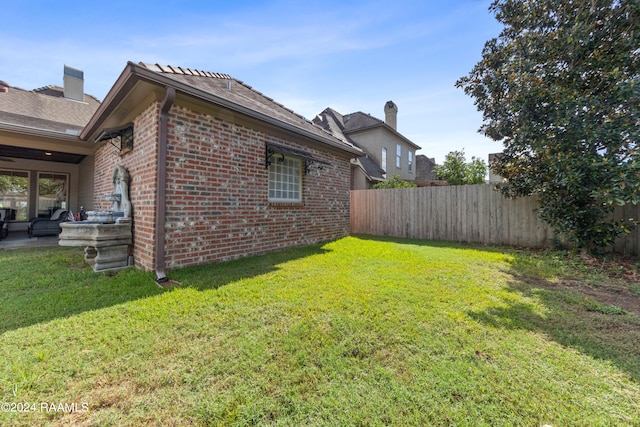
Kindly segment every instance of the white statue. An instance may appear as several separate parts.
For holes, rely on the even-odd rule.
[[[129,186],[130,176],[127,170],[122,165],[117,165],[114,170],[112,179],[114,187],[111,210],[114,212],[122,212],[124,213],[123,217],[128,219],[131,218],[131,203],[129,197]]]

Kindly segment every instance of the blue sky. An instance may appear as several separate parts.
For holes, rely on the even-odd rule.
[[[67,64],[84,70],[86,92],[102,100],[129,61],[155,63],[229,74],[310,119],[329,106],[344,114],[361,111],[382,119],[384,102],[392,99],[398,106],[398,131],[422,147],[418,153],[433,157],[440,164],[449,151],[465,149],[468,161],[472,155],[486,160],[489,153],[501,151],[501,145],[477,133],[482,121],[471,99],[453,85],[456,80],[469,72],[479,59],[485,42],[499,33],[500,27],[488,10],[491,0],[352,1],[348,2],[328,0],[321,2],[235,0],[224,2],[191,0],[187,1],[38,1],[4,1],[0,15],[0,78],[13,86],[32,89],[50,84],[62,85],[63,65]]]

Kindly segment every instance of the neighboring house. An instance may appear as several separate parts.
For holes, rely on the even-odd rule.
[[[435,158],[429,158],[424,155],[417,155],[416,158],[416,175],[415,180],[422,182],[427,182],[436,180],[436,172],[435,174],[436,167]]]
[[[361,112],[344,115],[328,107],[314,119],[314,123],[330,132],[340,139],[362,149],[366,154],[352,162],[352,180],[351,189],[367,189],[376,183],[396,175],[405,180],[414,181],[416,177],[416,157],[415,153],[420,147],[402,135],[397,130],[397,118],[398,108],[391,100],[384,105],[385,121]]]
[[[499,157],[501,153],[490,153],[488,156],[489,174],[489,178],[488,182],[491,183],[499,183],[504,181],[504,178],[501,176],[492,171],[491,166],[492,163]]]
[[[91,145],[93,156],[92,203],[85,203],[86,209],[106,209],[109,205],[104,196],[112,191],[112,172],[116,164],[124,166],[131,175],[129,194],[133,209],[133,254],[135,265],[146,270],[155,270],[159,278],[168,269],[220,261],[339,238],[349,234],[349,212],[350,160],[363,155],[360,149],[332,135],[247,85],[227,75],[176,67],[128,63],[104,100],[73,142],[79,146]],[[71,209],[79,208],[72,198]],[[77,195],[75,201],[85,200]]]
[[[49,86],[33,90],[27,90],[11,87],[6,82],[0,82],[0,184],[0,208],[13,210],[8,232],[27,230],[29,219],[38,216],[49,216],[58,208],[72,208],[76,210],[81,205],[90,205],[93,197],[93,156],[96,144],[81,141],[78,135],[100,105],[96,98],[83,93],[83,72],[65,65],[64,72],[64,87]]]
[[[416,158],[416,173],[415,184],[421,187],[430,186],[446,186],[448,185],[447,181],[441,180],[437,180],[436,175],[436,167],[435,158],[429,158],[424,155],[418,155]]]

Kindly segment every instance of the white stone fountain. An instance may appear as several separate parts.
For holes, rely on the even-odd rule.
[[[129,267],[132,263],[130,259],[130,252],[132,240],[131,204],[129,198],[129,185],[130,177],[128,171],[122,166],[118,165],[114,168],[113,177],[114,192],[106,196],[107,200],[112,201],[111,210],[105,211],[95,211],[87,212],[88,217],[86,221],[67,222],[61,223],[62,231],[59,236],[59,246],[85,246],[85,260],[93,266],[95,272]]]

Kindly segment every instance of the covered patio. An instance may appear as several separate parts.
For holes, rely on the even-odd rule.
[[[64,87],[53,85],[31,90],[27,90],[7,85],[0,92],[0,210],[10,210],[13,214],[2,218],[4,229],[0,234],[8,233],[11,241],[16,237],[26,240],[26,232],[33,218],[49,218],[58,208],[78,212],[81,206],[93,206],[94,143],[80,140],[79,134],[100,104],[99,100],[84,93],[83,72],[65,65],[63,77]],[[10,242],[5,242],[4,236],[0,236],[0,248],[9,246]]]

